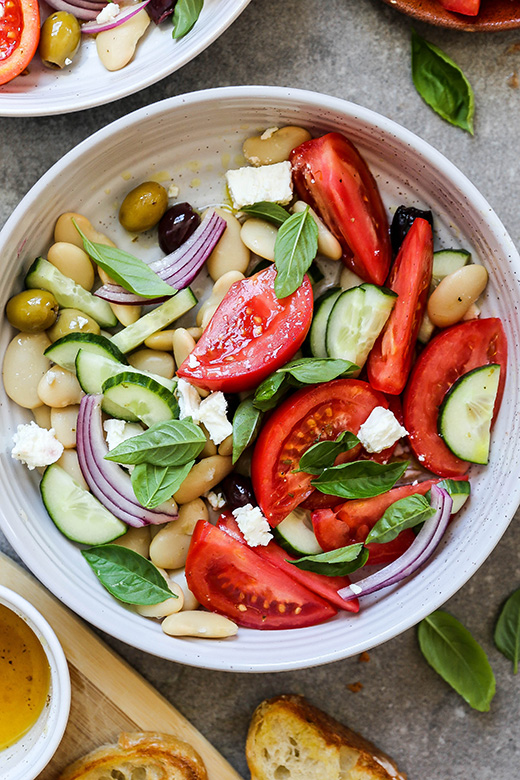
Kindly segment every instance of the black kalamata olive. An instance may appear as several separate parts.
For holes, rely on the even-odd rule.
[[[249,504],[256,505],[256,501],[250,479],[236,473],[231,473],[222,481],[221,486],[227,505],[231,510]]]
[[[419,217],[428,221],[433,229],[433,216],[431,210],[422,210],[412,207],[399,206],[394,215],[390,230],[392,248],[395,255],[398,253],[400,247],[414,220]]]
[[[151,19],[152,19],[157,25],[173,14],[177,0],[150,0],[146,10]]]
[[[158,227],[158,240],[162,251],[168,254],[180,247],[193,233],[197,228],[201,221],[200,217],[188,202],[175,204],[166,211],[159,222]]]

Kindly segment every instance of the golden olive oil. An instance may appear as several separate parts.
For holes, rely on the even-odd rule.
[[[23,736],[36,722],[46,703],[50,685],[50,670],[48,660],[42,645],[30,627],[17,615],[4,605],[0,605],[0,750],[10,746]]]

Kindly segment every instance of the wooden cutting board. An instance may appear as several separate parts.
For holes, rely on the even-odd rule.
[[[54,780],[65,766],[94,748],[106,743],[115,742],[120,731],[158,731],[174,735],[191,744],[199,753],[205,762],[210,780],[243,780],[204,736],[144,679],[100,640],[74,615],[50,594],[39,582],[6,556],[0,553],[0,583],[22,595],[40,611],[53,628],[61,643],[69,663],[72,691],[71,711],[68,725],[60,747],[48,766],[39,776],[38,780]]]

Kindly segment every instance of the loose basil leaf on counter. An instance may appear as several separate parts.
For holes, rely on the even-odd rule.
[[[418,92],[425,102],[445,120],[473,134],[474,96],[472,88],[460,67],[439,48],[412,31],[412,76],[414,84]]]
[[[304,556],[296,560],[288,560],[288,562],[303,570],[309,571],[328,576],[345,576],[365,565],[369,556],[369,552],[362,543],[357,543],[328,552]]]
[[[174,39],[179,39],[188,33],[192,28],[196,22],[203,8],[203,0],[177,0],[174,11],[173,18],[173,31],[172,35]]]
[[[253,397],[253,402],[254,406],[262,411],[267,411],[275,407],[281,398],[289,389],[289,384],[286,376],[282,373],[274,372],[263,381],[257,388]]]
[[[104,545],[80,551],[83,555],[104,587],[114,596],[124,603],[144,605],[151,605],[159,603],[168,598],[178,598],[168,588],[164,579],[154,565],[144,557],[129,549],[118,545]]]
[[[297,472],[305,472],[313,474],[318,474],[327,468],[334,467],[334,462],[338,455],[351,449],[359,444],[359,439],[355,435],[348,431],[344,431],[334,440],[329,440],[317,442],[306,451],[300,460]]]
[[[206,444],[206,438],[201,428],[192,422],[189,417],[182,420],[172,420],[155,424],[146,431],[119,444],[106,455],[105,459],[126,464],[137,464],[147,462],[152,462],[158,466],[180,466],[197,457]]]
[[[484,650],[474,639],[471,634],[456,618],[441,610],[437,610],[420,623],[418,629],[418,636],[420,648],[427,661],[440,676],[473,708],[481,712],[489,711],[491,701],[495,693],[496,684],[494,675]]]
[[[293,214],[287,219],[279,229],[275,244],[274,255],[274,260],[277,272],[274,284],[275,294],[279,299],[284,298],[296,291],[302,284],[304,276],[317,254],[318,242],[318,228],[307,207],[304,211]]]
[[[120,285],[125,289],[135,294],[150,298],[173,296],[178,291],[165,282],[142,260],[120,249],[90,241],[83,233],[73,219],[73,224],[83,240],[84,249],[89,256]]]
[[[131,479],[132,486],[137,499],[142,506],[148,508],[154,508],[172,498],[173,494],[180,488],[196,460],[191,460],[180,466],[160,466],[150,463],[140,463],[132,470]]]
[[[367,537],[365,543],[387,543],[395,539],[403,530],[414,527],[426,521],[434,512],[426,498],[419,493],[396,501],[388,508],[372,528]]]
[[[232,464],[236,462],[242,453],[255,439],[259,431],[260,421],[262,417],[262,411],[254,406],[252,397],[248,397],[241,402],[237,408],[233,417],[233,443]]]
[[[240,212],[249,216],[254,217],[268,221],[280,227],[290,216],[289,212],[277,203],[262,201],[249,206],[245,206],[240,209]]]
[[[497,649],[513,662],[513,673],[517,674],[520,655],[520,589],[517,589],[507,600],[501,610],[496,626],[494,634],[494,639]]]
[[[284,366],[278,369],[276,373],[288,373],[301,384],[310,384],[321,383],[333,380],[340,377],[347,377],[360,371],[358,366],[348,360],[329,358],[303,358],[291,361]]]
[[[311,481],[311,485],[319,490],[320,492],[349,499],[368,498],[382,494],[389,491],[404,473],[409,464],[408,462],[394,462],[387,465],[368,460],[356,461],[325,469],[318,477]]]

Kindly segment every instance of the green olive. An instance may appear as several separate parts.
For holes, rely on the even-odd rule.
[[[155,226],[164,214],[168,206],[168,196],[164,187],[150,180],[139,185],[129,192],[124,199],[119,212],[119,221],[124,228],[131,232],[143,232]]]
[[[47,332],[49,339],[54,342],[66,335],[78,332],[100,334],[100,328],[97,322],[80,310],[74,309],[62,309],[56,322]]]
[[[39,51],[42,62],[47,68],[60,69],[70,64],[80,45],[81,31],[79,21],[71,14],[64,11],[58,11],[47,17],[41,29]]]
[[[37,333],[45,330],[54,324],[58,315],[59,306],[53,295],[45,290],[29,289],[16,295],[8,301],[6,308],[6,315],[8,320],[13,326],[21,331],[29,333]]]

